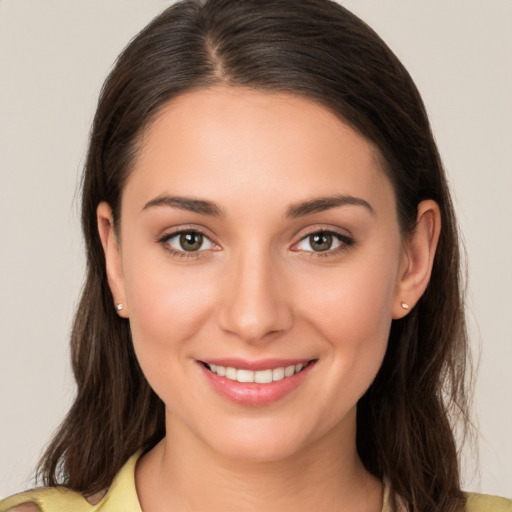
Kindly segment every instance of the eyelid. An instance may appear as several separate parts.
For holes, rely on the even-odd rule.
[[[215,251],[220,249],[219,245],[210,234],[207,234],[204,228],[197,226],[189,226],[180,226],[170,230],[161,235],[157,236],[156,241],[161,244],[165,251],[169,252],[170,254],[181,258],[194,259],[204,257],[206,252],[211,251]],[[195,251],[187,251],[174,248],[168,242],[173,238],[184,233],[196,233],[201,235],[211,243],[213,247],[202,249]]]
[[[194,224],[181,224],[176,226],[170,226],[166,228],[161,230],[159,234],[155,237],[156,241],[160,241],[171,238],[171,237],[182,233],[186,233],[190,232],[199,233],[210,240],[217,245],[219,245],[214,234],[208,229],[200,225]]]
[[[313,228],[300,236],[299,240],[292,245],[291,249],[292,251],[309,253],[309,256],[331,256],[349,248],[355,244],[355,240],[353,236],[339,230],[337,228],[324,226],[326,227],[319,227]],[[310,251],[296,248],[299,243],[316,234],[329,234],[336,238],[340,242],[340,246],[323,251]]]
[[[209,234],[209,230],[197,225],[182,225],[164,233],[156,237],[156,241],[161,244],[166,251],[177,257],[189,259],[197,259],[205,256],[208,251],[217,251],[221,249],[220,244],[218,244],[213,236]],[[351,234],[344,232],[339,228],[328,226],[320,226],[311,229],[301,235],[298,241],[293,244],[290,249],[295,252],[307,253],[309,257],[327,257],[336,255],[354,245],[355,241]],[[211,243],[214,247],[193,251],[188,251],[176,249],[167,243],[170,239],[183,233],[199,233]],[[336,238],[340,243],[337,247],[323,251],[306,250],[297,248],[297,245],[309,237],[320,233],[325,234],[329,234]]]

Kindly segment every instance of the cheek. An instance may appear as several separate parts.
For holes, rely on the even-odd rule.
[[[309,276],[295,292],[296,296],[304,297],[302,315],[328,343],[330,347],[328,354],[331,359],[333,375],[332,379],[347,396],[347,403],[355,403],[364,393],[373,380],[381,365],[386,350],[392,318],[392,310],[397,271],[397,259],[393,253],[388,255],[384,252],[371,258],[359,260],[357,264],[341,266],[322,275],[318,273]]]
[[[148,360],[167,361],[171,366],[177,354],[188,348],[186,342],[194,336],[208,318],[215,302],[214,288],[208,285],[211,281],[199,271],[195,272],[189,268],[172,266],[160,261],[153,261],[142,265],[140,260],[134,266],[126,265],[125,278],[131,330],[135,349],[142,366]]]
[[[347,339],[352,339],[355,343],[367,339],[366,334],[387,332],[392,318],[392,309],[395,286],[394,271],[382,265],[366,265],[341,267],[322,276],[318,275],[311,275],[302,283],[303,291],[296,291],[296,296],[304,297],[303,305],[305,312],[311,320],[317,324],[320,330],[325,330],[326,338],[335,339],[340,336]]]
[[[190,276],[190,268],[185,272],[175,268],[171,271],[169,265],[142,265],[138,264],[133,274],[126,272],[130,325],[134,349],[141,368],[150,386],[167,406],[175,410],[187,410],[187,404],[194,392],[190,387],[190,378],[194,371],[194,353],[197,357],[199,334],[205,326],[215,303],[214,288],[203,284],[210,282],[203,276]]]

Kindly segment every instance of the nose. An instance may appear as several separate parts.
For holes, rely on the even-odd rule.
[[[275,261],[263,251],[249,251],[233,260],[223,282],[223,298],[219,313],[219,325],[225,331],[234,334],[248,343],[256,343],[275,338],[279,333],[283,333],[291,328],[293,321],[291,302],[284,278]]]

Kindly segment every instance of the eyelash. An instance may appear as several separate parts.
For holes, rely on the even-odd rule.
[[[347,235],[328,229],[318,229],[308,233],[301,238],[294,246],[296,246],[307,239],[316,235],[329,235],[336,239],[340,244],[339,246],[333,249],[328,249],[324,251],[301,251],[307,254],[307,257],[318,258],[322,258],[335,257],[348,249],[355,244],[355,240]]]
[[[175,249],[171,246],[170,247],[169,241],[174,238],[183,234],[190,234],[201,235],[204,239],[209,241],[213,245],[217,245],[205,233],[198,229],[184,228],[165,235],[157,241],[162,245],[164,249],[174,257],[190,260],[193,259],[198,259],[205,256],[205,249],[196,251],[183,251]]]
[[[312,236],[319,235],[329,235],[336,239],[341,244],[333,249],[327,249],[324,251],[309,251],[297,249],[295,252],[307,253],[308,257],[321,258],[330,257],[334,257],[345,251],[355,244],[355,240],[349,236],[327,229],[318,229],[304,235],[294,246],[295,247]],[[165,250],[174,257],[190,260],[191,259],[198,259],[205,256],[206,249],[195,251],[176,250],[168,244],[170,240],[182,234],[191,234],[200,235],[214,245],[217,245],[205,233],[197,229],[188,229],[184,228],[165,235],[158,240]]]

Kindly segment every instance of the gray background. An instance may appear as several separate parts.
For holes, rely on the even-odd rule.
[[[82,244],[78,224],[77,189],[90,125],[98,92],[112,63],[127,41],[170,1],[157,0],[0,0],[0,497],[33,485],[29,477],[42,449],[67,410],[74,391],[68,360],[68,335],[83,276]],[[482,352],[475,397],[475,409],[479,418],[481,457],[475,465],[475,453],[467,447],[464,453],[465,488],[512,497],[512,270],[512,28],[512,1],[504,0],[346,0],[342,3],[366,20],[384,38],[408,68],[423,94],[453,189],[468,252],[469,278],[469,319],[473,345]]]

